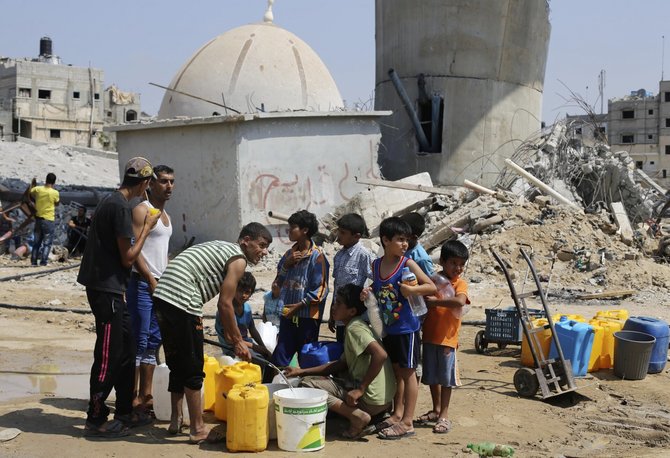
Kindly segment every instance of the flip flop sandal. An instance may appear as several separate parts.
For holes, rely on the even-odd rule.
[[[433,411],[432,410],[428,412],[427,412],[416,419],[415,419],[413,423],[417,425],[425,425],[429,423],[433,423],[438,421],[439,419],[439,415]]]
[[[404,429],[402,425],[399,423],[393,425],[390,427],[383,430],[378,433],[378,438],[385,440],[398,440],[403,438],[415,436],[416,435],[415,431],[409,431]]]
[[[352,440],[358,440],[377,431],[375,425],[368,425],[356,434],[352,434],[347,430],[341,433],[341,437],[345,439]]]
[[[92,438],[113,439],[128,436],[131,431],[119,420],[115,419],[101,426],[97,426],[87,423],[85,427],[84,436]]]
[[[378,433],[394,425],[396,423],[391,423],[388,419],[380,422],[375,425],[374,426],[375,430],[372,432]]]
[[[448,433],[452,430],[453,426],[451,421],[445,418],[440,418],[433,428],[433,433],[440,434],[444,434]]]
[[[176,435],[182,431],[187,427],[182,420],[181,422],[180,420],[178,427],[174,429],[170,427],[169,425],[167,430],[168,434],[172,435]]]
[[[115,415],[115,419],[123,423],[126,427],[131,428],[135,428],[151,424],[155,420],[145,411],[141,410],[137,410],[131,414],[119,415]]]

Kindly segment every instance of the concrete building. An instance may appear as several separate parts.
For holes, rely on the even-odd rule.
[[[235,28],[215,38],[196,51],[177,72],[164,96],[157,120],[153,122],[112,127],[108,130],[116,133],[120,167],[133,155],[145,155],[155,164],[168,164],[176,170],[177,187],[167,208],[175,222],[171,248],[178,248],[194,237],[196,243],[214,239],[235,240],[242,225],[251,221],[259,221],[269,226],[277,238],[277,246],[288,243],[285,222],[267,217],[269,212],[288,215],[302,208],[323,215],[364,188],[356,183],[356,177],[379,177],[377,150],[381,136],[378,120],[389,112],[344,112],[340,93],[327,68],[313,50],[297,36],[275,25],[269,8],[263,22]]]
[[[519,142],[540,129],[542,92],[550,31],[548,2],[535,0],[426,0],[419,2],[408,0],[376,0],[376,77],[375,110],[393,110],[393,116],[383,121],[380,166],[385,177],[395,179],[427,170],[436,183],[459,186],[465,178],[490,186]],[[401,85],[408,96],[404,103],[397,87]],[[407,106],[416,114],[414,122],[408,114]],[[395,76],[388,73],[393,68]]]
[[[605,114],[583,115],[566,115],[568,134],[577,141],[586,146],[593,146],[597,143],[601,143],[608,140],[607,131],[608,121],[606,112]]]
[[[627,151],[635,161],[637,168],[641,169],[651,177],[667,185],[670,181],[670,114],[670,81],[660,81],[659,86],[659,94],[655,95],[643,89],[633,91],[627,96],[608,100],[608,137],[609,143],[614,151],[621,150]]]
[[[102,135],[105,123],[118,123],[136,119],[140,109],[139,94],[126,94],[122,97],[114,97],[120,93],[114,86],[103,92],[105,71],[95,68],[78,67],[64,64],[52,52],[52,42],[47,36],[40,39],[40,56],[33,59],[26,59],[0,58],[0,138],[12,139],[19,136],[39,141],[69,145],[113,149],[113,138]]]

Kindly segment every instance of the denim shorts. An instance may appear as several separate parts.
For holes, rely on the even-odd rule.
[[[444,346],[428,343],[423,343],[422,383],[426,385],[440,385],[443,387],[456,387],[461,385],[460,379],[458,373],[458,368],[456,351],[453,347]]]

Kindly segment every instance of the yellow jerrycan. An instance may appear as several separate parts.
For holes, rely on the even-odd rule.
[[[261,383],[261,370],[260,366],[248,362],[242,361],[229,366],[222,367],[216,372],[215,383],[216,396],[214,410],[215,416],[219,421],[227,421],[227,416],[226,397],[235,384]]]
[[[266,449],[269,439],[269,434],[267,418],[269,401],[269,391],[265,385],[251,383],[244,385],[236,385],[230,390],[226,401],[227,407],[227,422],[226,445],[228,450],[234,452],[244,451],[253,452],[259,452]]]

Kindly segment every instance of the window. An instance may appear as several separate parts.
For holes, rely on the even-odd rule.
[[[49,100],[51,97],[51,91],[49,90],[38,89],[38,99],[40,99]]]
[[[665,153],[666,155],[670,155],[670,145],[665,145]]]
[[[652,115],[654,114],[654,110],[653,109],[649,109],[648,111],[648,115]]]
[[[580,135],[582,135],[582,128],[580,127],[575,129],[575,134]]]
[[[664,95],[664,101],[666,102],[670,102],[670,92],[665,92]]]
[[[31,96],[31,89],[29,88],[19,88],[19,97],[23,97],[30,98]]]
[[[73,99],[80,99],[80,92],[78,91],[74,91],[73,94]]]
[[[94,93],[94,98],[95,100],[99,100],[100,98],[100,94],[98,93]]]
[[[653,140],[653,134],[648,134],[647,136],[648,140]]]
[[[129,122],[137,120],[137,112],[133,110],[127,110],[125,118],[126,118],[126,122]]]
[[[634,110],[623,110],[622,113],[622,118],[625,119],[634,119]]]
[[[627,135],[622,135],[621,139],[621,143],[634,143],[634,136],[633,134],[629,134]]]
[[[667,178],[667,173],[666,169],[663,169],[662,174],[663,178]]]
[[[642,169],[643,167],[643,161],[636,161],[636,168],[638,169]]]
[[[113,112],[110,110],[109,110],[106,112],[107,116],[107,117],[111,117],[113,116]]]
[[[670,127],[670,118],[665,118],[665,127]]]
[[[650,165],[655,165],[655,161],[650,161]]]
[[[61,131],[58,129],[50,129],[50,138],[57,138],[55,139],[61,138]]]

